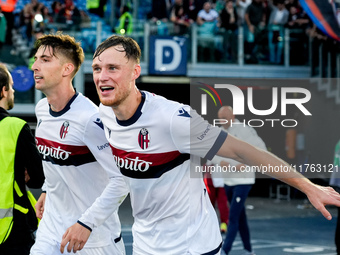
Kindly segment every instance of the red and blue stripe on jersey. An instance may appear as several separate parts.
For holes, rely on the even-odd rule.
[[[93,155],[87,146],[68,145],[45,139],[36,137],[36,144],[39,151],[41,155],[43,160],[51,162],[52,164],[56,164],[62,166],[71,166],[69,165],[77,166],[89,163],[96,161]]]
[[[165,173],[182,164],[186,161],[190,159],[190,154],[182,154],[178,151],[174,151],[159,153],[141,153],[129,152],[115,148],[110,144],[115,162],[123,175],[128,177],[140,179],[154,178],[158,178]]]

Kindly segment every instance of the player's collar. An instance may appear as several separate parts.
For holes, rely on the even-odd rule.
[[[129,126],[135,123],[139,118],[142,114],[142,112],[141,110],[144,104],[146,95],[145,94],[145,93],[141,91],[141,101],[136,111],[132,117],[127,120],[119,120],[116,118],[117,123],[122,126]]]
[[[58,112],[53,111],[49,105],[50,108],[49,111],[52,116],[54,117],[58,117],[62,115],[68,111],[69,110],[72,103],[76,98],[79,94],[80,93],[76,92],[73,97],[72,97],[64,108],[64,109]]]

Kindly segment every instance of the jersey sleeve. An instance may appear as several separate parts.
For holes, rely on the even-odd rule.
[[[208,159],[212,159],[217,152],[220,148],[227,137],[227,133],[221,129],[210,124],[205,120],[194,110],[189,107],[191,106],[184,105],[177,109],[177,111],[173,114],[170,125],[170,130],[174,143],[178,149],[182,153],[187,153]]]
[[[47,186],[45,180],[41,188],[42,192],[45,192],[46,194],[47,190]]]
[[[103,123],[97,113],[90,117],[85,128],[83,140],[86,145],[89,149],[97,161],[106,171],[110,178],[112,177],[121,176],[121,174],[115,164],[109,143],[105,136]]]
[[[101,225],[118,207],[124,200],[128,193],[129,192],[128,187],[123,177],[115,164],[108,141],[106,140],[103,125],[99,117],[99,114],[96,114],[90,118],[85,130],[84,142],[90,150],[97,161],[106,171],[109,177],[109,182],[108,184],[102,193],[95,201],[90,208],[89,207],[79,220],[80,221],[91,228]]]

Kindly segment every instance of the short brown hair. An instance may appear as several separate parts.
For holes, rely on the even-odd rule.
[[[74,75],[76,74],[84,60],[84,53],[79,42],[76,42],[75,38],[68,35],[63,34],[60,32],[54,35],[53,34],[45,35],[38,39],[35,43],[35,48],[37,49],[41,47],[51,47],[53,51],[52,53],[54,57],[56,53],[60,54],[70,60],[74,64],[75,68]]]
[[[140,63],[141,51],[139,46],[137,42],[131,38],[123,36],[114,35],[110,37],[109,37],[98,46],[94,54],[93,59],[94,59],[107,49],[114,46],[121,45],[124,49],[125,53],[125,57],[129,60],[131,59],[135,60],[138,64]]]

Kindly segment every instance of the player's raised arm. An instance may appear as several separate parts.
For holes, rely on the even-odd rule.
[[[217,155],[224,157],[231,158],[248,165],[254,166],[258,166],[259,171],[261,171],[261,167],[267,167],[266,169],[277,166],[281,169],[285,168],[285,171],[271,171],[269,170],[265,172],[267,175],[280,180],[296,188],[307,195],[308,199],[312,203],[314,207],[322,213],[324,217],[329,220],[333,218],[324,205],[334,205],[338,207],[340,206],[340,194],[336,192],[333,188],[316,185],[299,173],[287,163],[269,152],[257,148],[230,135],[228,136],[218,152]]]

